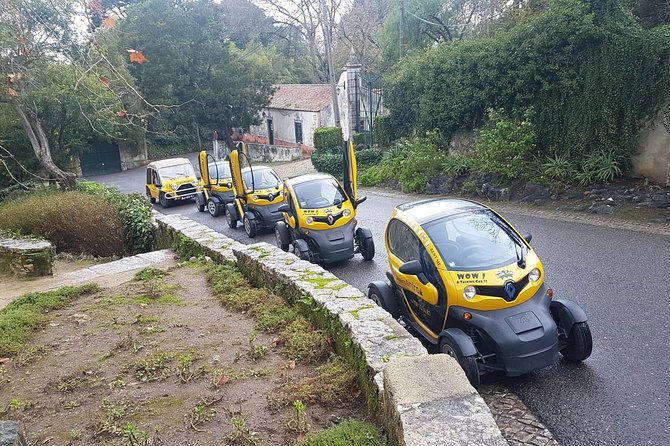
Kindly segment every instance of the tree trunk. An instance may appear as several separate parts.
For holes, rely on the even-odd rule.
[[[41,166],[50,176],[54,178],[63,189],[74,189],[76,186],[76,176],[72,173],[63,171],[53,162],[48,139],[37,116],[32,119],[32,122],[21,107],[16,100],[11,100],[12,107],[19,117],[35,154]]]

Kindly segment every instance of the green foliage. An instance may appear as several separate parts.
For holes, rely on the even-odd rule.
[[[65,287],[54,291],[26,294],[12,301],[0,311],[0,356],[12,356],[24,350],[26,345],[37,330],[45,326],[49,320],[48,313],[54,310],[65,308],[74,300],[83,295],[99,291],[97,285],[89,284],[77,287]]]
[[[548,178],[555,180],[568,183],[575,179],[577,175],[577,171],[567,155],[563,154],[558,154],[551,157],[547,157],[547,161],[542,164],[543,172]]]
[[[317,171],[327,173],[337,177],[341,177],[343,172],[342,163],[342,156],[341,151],[338,153],[320,152],[316,151],[312,153],[311,160],[313,165]]]
[[[117,188],[87,181],[78,183],[79,190],[86,193],[103,199],[118,208],[123,224],[124,242],[126,253],[135,254],[150,251],[153,245],[153,226],[151,222],[151,207],[146,201],[142,195],[136,193],[130,194],[123,194]]]
[[[388,146],[395,139],[390,115],[382,115],[374,118],[373,137],[374,143],[381,146]]]
[[[532,154],[536,147],[537,136],[532,120],[532,111],[528,110],[523,114],[523,120],[519,121],[509,119],[502,111],[489,110],[490,125],[480,132],[476,145],[476,169],[485,173],[491,173],[506,180],[517,180],[530,178],[529,162]]]
[[[451,155],[446,157],[446,158],[442,165],[442,171],[449,176],[454,177],[462,175],[470,172],[474,165],[474,158],[464,156],[456,155]]]
[[[586,157],[582,164],[582,171],[577,174],[577,178],[581,184],[588,184],[596,182],[608,182],[612,180],[617,176],[621,174],[620,162],[617,158],[616,154],[612,151],[598,151]]]
[[[344,143],[341,128],[337,127],[324,127],[315,129],[313,138],[314,142],[315,152],[338,154],[341,158],[341,151]]]
[[[375,148],[363,148],[359,150],[356,150],[356,154],[357,164],[359,168],[363,167],[363,168],[377,164],[381,161],[383,157],[383,153],[381,149]]]
[[[355,147],[359,146],[360,145],[364,145],[366,142],[366,137],[365,133],[359,132],[354,132],[351,138]]]
[[[166,158],[184,154],[197,151],[197,141],[195,144],[181,145],[165,145],[151,144],[147,146],[147,154],[148,158],[152,160]],[[209,144],[209,141],[206,142]]]
[[[352,420],[348,420],[340,423],[324,431],[308,436],[306,440],[300,445],[305,446],[338,446],[342,445],[359,446],[386,446],[387,442],[379,429],[370,423]]]
[[[446,138],[459,130],[471,130],[484,124],[488,107],[505,110],[511,119],[523,122],[526,118],[514,112],[533,108],[536,114],[530,118],[537,135],[537,150],[542,158],[551,155],[567,155],[578,164],[589,155],[600,151],[604,147],[613,152],[623,173],[630,168],[630,160],[637,147],[637,138],[642,125],[667,106],[670,93],[670,27],[660,27],[647,30],[640,27],[619,2],[597,2],[582,0],[556,0],[545,6],[521,16],[492,35],[444,44],[405,56],[386,76],[385,101],[391,112],[392,127],[402,135],[439,129]],[[496,166],[486,163],[483,168],[490,170]],[[486,154],[487,161],[493,160]]]
[[[40,236],[52,242],[59,251],[78,253],[84,252],[96,256],[123,255],[125,251],[122,219],[118,208],[109,202],[93,196],[76,191],[67,192],[47,191],[4,202],[0,206],[0,228],[18,231],[23,234]]]

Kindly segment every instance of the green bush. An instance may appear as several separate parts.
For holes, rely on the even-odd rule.
[[[356,151],[357,164],[359,167],[365,167],[372,166],[377,164],[381,161],[383,157],[383,153],[381,149],[377,148],[363,148]]]
[[[76,191],[63,192],[49,191],[34,194],[3,202],[0,206],[0,228],[18,231],[22,234],[40,236],[52,242],[59,251],[78,253],[84,252],[96,256],[104,256],[121,255],[125,254],[122,219],[118,208],[108,201]]]
[[[341,178],[343,173],[342,164],[342,153],[337,153],[319,152],[315,151],[312,155],[311,160],[313,165],[317,171],[331,174],[332,175]]]
[[[369,423],[353,420],[349,420],[340,423],[326,430],[314,434],[310,434],[301,446],[338,446],[344,445],[351,446],[385,446],[387,443],[380,431],[377,427]]]
[[[365,133],[359,132],[354,132],[351,138],[355,147],[361,146],[366,144],[366,137]]]
[[[475,162],[474,158],[464,156],[456,155],[451,155],[446,157],[446,158],[442,165],[442,171],[446,174],[452,177],[456,177],[470,172],[474,166]]]
[[[373,140],[374,144],[381,146],[388,146],[395,139],[394,137],[393,128],[391,123],[391,119],[390,115],[386,115],[382,116],[378,116],[374,119],[373,136]]]
[[[314,141],[315,153],[321,152],[322,153],[328,152],[329,153],[340,153],[343,146],[343,137],[341,128],[337,127],[324,127],[315,129],[314,134]]]
[[[147,145],[147,155],[150,160],[153,160],[165,158],[172,157],[198,151],[197,145],[155,145]]]
[[[620,162],[613,151],[600,151],[587,156],[582,164],[582,171],[577,174],[577,178],[581,184],[588,184],[596,182],[609,182],[622,173],[620,166]]]
[[[521,121],[510,119],[502,111],[489,110],[490,125],[481,131],[476,144],[476,157],[475,161],[476,169],[484,173],[490,173],[509,181],[528,179],[531,175],[529,160],[536,147],[537,135],[532,120],[532,110],[526,110]]]
[[[126,253],[133,254],[150,251],[152,249],[153,241],[153,227],[151,221],[151,207],[144,198],[143,196],[137,193],[128,194],[124,194],[114,187],[108,186],[93,182],[80,182],[78,186],[80,191],[92,195],[102,198],[119,209],[123,224],[124,242]]]
[[[541,165],[543,171],[542,173],[549,178],[561,182],[572,182],[577,176],[577,171],[567,155],[562,154],[558,154],[552,157],[547,157],[547,161]]]

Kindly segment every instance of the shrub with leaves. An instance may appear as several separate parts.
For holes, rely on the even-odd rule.
[[[599,151],[587,156],[582,164],[582,171],[576,175],[581,184],[588,184],[596,182],[608,182],[612,180],[617,176],[623,174],[620,166],[620,162],[616,155],[613,151]]]
[[[562,154],[558,154],[552,157],[548,157],[546,162],[542,164],[543,172],[549,178],[563,182],[570,182],[576,178],[577,172],[573,164],[567,155]]]
[[[531,108],[524,112],[521,120],[511,119],[500,110],[489,109],[490,125],[481,131],[476,144],[476,169],[484,173],[491,173],[504,179],[513,181],[526,179],[530,176],[529,161],[536,147],[537,135],[532,119],[533,112]]]
[[[324,127],[315,129],[314,134],[314,141],[315,153],[339,153],[343,145],[342,129],[338,127]]]
[[[151,207],[141,195],[136,193],[130,194],[123,194],[116,188],[93,182],[84,181],[79,183],[79,190],[85,193],[102,198],[109,203],[118,208],[123,224],[124,243],[126,252],[130,254],[134,254],[144,252],[151,250],[153,243],[153,227],[151,223]]]

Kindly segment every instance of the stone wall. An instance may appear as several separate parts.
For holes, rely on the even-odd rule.
[[[148,157],[146,148],[143,144],[131,146],[124,144],[119,144],[119,151],[122,170],[129,170],[144,166],[148,163]]]
[[[164,215],[155,213],[158,248],[170,247],[184,255],[208,255],[216,261],[235,261],[242,272],[255,285],[268,287],[295,305],[332,336],[336,351],[343,356],[358,373],[359,381],[370,411],[384,428],[392,444],[412,446],[453,445],[502,445],[506,444],[488,408],[479,395],[470,385],[462,370],[455,360],[445,355],[429,355],[420,342],[406,331],[389,313],[375,305],[358,290],[317,265],[309,263],[266,243],[244,245],[193,221],[178,215]]]
[[[297,145],[293,147],[284,147],[275,145],[255,144],[247,144],[248,154],[252,162],[260,162],[267,163],[272,162],[293,161],[302,159],[302,148]]]
[[[18,276],[35,277],[50,275],[53,273],[53,262],[55,255],[55,249],[50,242],[43,240],[21,239],[6,239],[0,238],[0,274],[14,275]]]
[[[662,122],[655,122],[641,132],[640,139],[639,154],[633,158],[634,173],[645,177],[657,183],[669,185],[670,177],[670,133]]]

